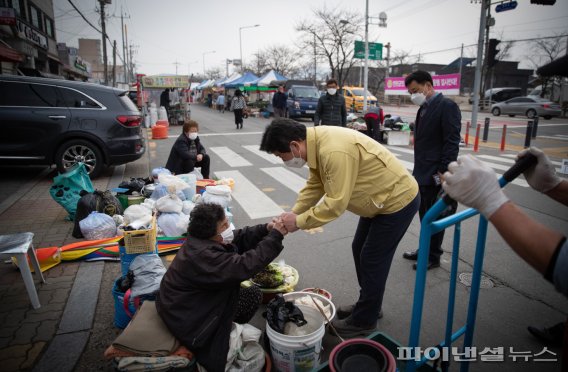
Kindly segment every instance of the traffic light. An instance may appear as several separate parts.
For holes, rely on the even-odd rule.
[[[490,39],[489,42],[488,54],[487,59],[487,66],[490,68],[494,66],[498,61],[496,57],[499,51],[500,50],[496,49],[497,46],[500,42],[500,40],[494,39]]]
[[[556,0],[531,0],[531,4],[544,5],[554,5],[556,2]]]

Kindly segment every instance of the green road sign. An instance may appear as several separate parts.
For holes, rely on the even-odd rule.
[[[382,55],[383,43],[368,43],[369,52],[368,59],[373,60],[382,60]],[[355,53],[354,58],[365,59],[365,45],[364,41],[355,41]]]

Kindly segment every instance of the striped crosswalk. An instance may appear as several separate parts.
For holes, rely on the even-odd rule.
[[[233,197],[236,202],[252,220],[269,218],[278,215],[284,211],[281,205],[290,204],[290,197],[294,198],[305,185],[307,174],[305,169],[293,170],[284,166],[280,158],[270,154],[260,151],[258,145],[234,145],[230,148],[226,146],[214,147],[209,148],[226,166],[214,172],[215,176],[221,178],[233,178],[235,182],[235,188],[233,192]],[[516,161],[511,156],[505,154],[500,156],[492,155],[477,155],[480,160],[497,171],[498,175],[507,170]],[[414,168],[413,159],[414,151],[408,148],[392,146],[386,146],[410,172]],[[522,177],[511,182],[517,186],[530,187]],[[261,189],[255,185],[265,185],[271,183],[271,187]],[[273,185],[281,185],[281,189]]]

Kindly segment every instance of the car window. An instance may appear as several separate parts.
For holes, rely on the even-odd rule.
[[[38,84],[11,82],[0,82],[0,106],[17,106],[40,107],[57,107],[57,94],[56,90],[53,86]]]
[[[318,98],[320,97],[319,92],[316,88],[312,87],[303,87],[299,88],[295,88],[295,91],[296,97],[301,98]]]
[[[58,87],[61,93],[63,98],[63,102],[64,106],[71,108],[101,108],[101,106],[91,99],[82,93],[75,90],[62,87]]]
[[[131,111],[138,111],[138,109],[135,103],[129,98],[128,91],[127,93],[126,91],[121,94],[118,97],[123,106],[127,109]]]
[[[525,100],[524,102],[522,98],[513,98],[509,100],[508,99],[507,103],[517,103],[526,102]]]
[[[353,89],[353,94],[357,96],[364,96],[364,89]],[[366,95],[368,96],[372,95],[369,92],[368,90]]]

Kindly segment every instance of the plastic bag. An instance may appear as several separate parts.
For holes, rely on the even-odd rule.
[[[182,213],[183,204],[182,200],[176,195],[169,194],[163,197],[156,201],[156,208],[159,212],[168,213]]]
[[[157,222],[158,226],[162,231],[165,236],[172,237],[182,236],[182,235],[187,233],[187,230],[189,222],[189,216],[182,213],[161,213],[158,217]]]
[[[168,189],[165,185],[161,184],[157,184],[155,188],[150,197],[152,199],[156,201],[161,198],[167,195],[168,195]]]
[[[171,171],[166,168],[162,167],[157,167],[159,168],[154,168],[151,173],[152,177],[155,181],[158,179],[160,174],[166,174],[171,175]]]
[[[131,286],[131,296],[134,297],[145,295],[153,294],[159,290],[162,278],[166,271],[166,269],[160,257],[156,254],[143,254],[137,256],[131,263],[129,269],[129,273],[132,272],[135,280]]]
[[[271,328],[277,332],[284,334],[285,326],[287,322],[292,322],[299,327],[303,326],[307,323],[301,310],[292,302],[286,302],[281,294],[277,294],[275,298],[268,303],[267,308],[263,315],[267,320],[267,322]]]
[[[189,216],[192,210],[194,209],[195,205],[192,201],[188,200],[182,202],[182,212],[183,213]]]
[[[103,213],[96,212],[92,212],[88,217],[80,221],[79,224],[83,235],[86,239],[91,240],[95,240],[109,238],[113,237],[117,235],[117,231],[116,224],[113,218]]]
[[[227,363],[224,371],[237,372],[259,372],[264,370],[265,355],[264,350],[259,343],[260,338],[262,334],[260,330],[249,324],[241,325],[233,322],[229,342],[230,347],[227,356]]]
[[[141,205],[132,205],[127,208],[124,212],[124,224],[130,225],[136,229],[137,228],[142,226],[146,226],[150,224],[152,220],[152,212],[147,208]]]
[[[92,184],[87,171],[83,163],[79,163],[67,172],[56,176],[53,180],[54,182],[50,190],[50,194],[54,200],[62,206],[69,213],[67,219],[73,221],[75,216],[78,201],[80,200],[81,196],[80,192],[84,190],[88,192],[93,192],[94,188]]]
[[[132,195],[133,192],[141,193],[142,189],[145,185],[147,181],[146,179],[140,178],[132,178],[128,181],[124,181],[119,184],[119,188],[120,188],[128,189],[129,190],[123,194],[129,195]]]
[[[223,185],[218,185],[216,186],[207,186],[205,191],[202,196],[202,202],[207,203],[213,203],[221,205],[224,209],[230,206],[231,196],[231,190],[229,186]]]
[[[193,174],[195,175],[197,180],[201,180],[204,179],[204,178],[199,169],[195,168],[194,169],[194,170],[188,174]]]
[[[191,173],[187,174],[183,174],[177,175],[175,176],[179,178],[182,180],[186,183],[187,183],[188,187],[182,190],[185,196],[186,200],[192,200],[192,199],[196,192],[196,186],[197,178],[195,174]]]
[[[182,191],[183,190],[189,187],[189,186],[186,182],[179,178],[175,176],[163,173],[159,175],[159,183],[162,184],[167,187],[168,190],[174,189],[174,192]]]

